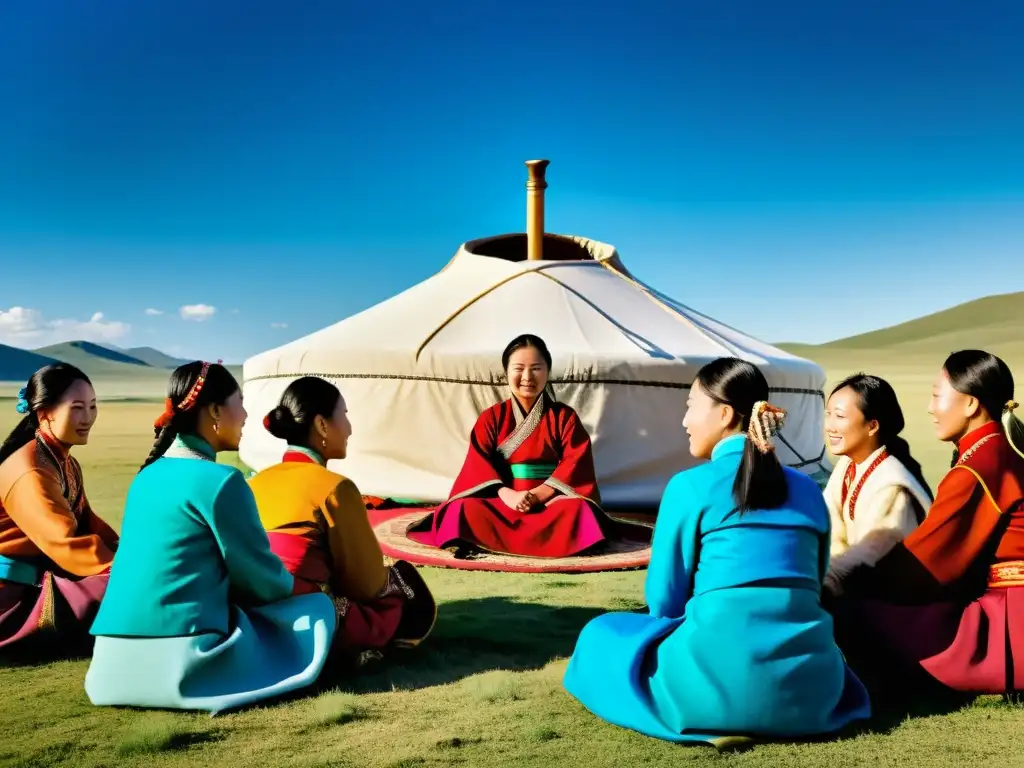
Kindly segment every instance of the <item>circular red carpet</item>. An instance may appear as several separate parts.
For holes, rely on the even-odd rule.
[[[373,527],[384,554],[395,560],[401,559],[419,565],[471,570],[521,572],[580,573],[645,568],[649,563],[651,548],[650,542],[622,540],[610,544],[608,549],[599,554],[564,558],[536,558],[486,553],[467,559],[457,559],[449,552],[417,543],[406,536],[407,528],[432,510],[420,508],[406,511],[379,521]],[[637,524],[652,528],[652,524],[641,522]]]

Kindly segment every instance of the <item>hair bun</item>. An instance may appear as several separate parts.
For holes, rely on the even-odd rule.
[[[280,405],[271,410],[264,419],[264,426],[271,435],[280,439],[288,440],[296,426],[294,418],[290,410]]]

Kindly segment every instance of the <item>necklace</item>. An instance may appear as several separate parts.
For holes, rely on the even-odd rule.
[[[871,474],[888,456],[887,451],[883,448],[879,454],[871,463],[867,468],[854,488],[849,500],[849,517],[851,521],[855,518],[855,505],[866,480]],[[855,474],[855,465],[851,462],[850,470],[848,470],[843,482],[841,504],[845,505],[848,493]]]

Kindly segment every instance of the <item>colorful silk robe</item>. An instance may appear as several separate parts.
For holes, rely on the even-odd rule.
[[[79,464],[57,441],[39,431],[36,438],[15,452],[0,467],[0,648],[6,650],[30,649],[34,653],[71,655],[87,651],[92,642],[88,630],[104,594],[118,536],[88,505]]]
[[[616,535],[650,538],[650,529],[611,519],[601,508],[590,439],[575,410],[543,394],[527,414],[514,397],[483,411],[471,432],[468,453],[448,499],[430,515],[409,526],[409,538],[439,548],[468,546],[493,552],[537,557],[558,558],[582,554]],[[520,491],[533,489],[544,483],[559,492],[544,505],[525,514],[509,508],[497,496],[501,486]]]
[[[262,522],[268,533],[271,549],[295,578],[295,594],[323,591],[333,598],[340,624],[335,644],[345,651],[381,650],[390,645],[402,647],[415,646],[429,635],[438,614],[432,595],[415,568],[402,561],[389,568],[368,520],[366,507],[354,482],[327,469],[321,456],[307,449],[289,446],[281,463],[263,470],[249,480]]]
[[[998,423],[992,422],[969,433],[958,442],[958,459],[938,486],[936,497],[924,522],[871,568],[860,568],[845,579],[843,595],[830,603],[837,620],[837,638],[853,664],[886,693],[936,681],[946,688],[969,693],[1003,693],[1024,690],[1024,459],[1014,451]]]
[[[790,738],[830,733],[872,712],[863,684],[849,671],[833,638],[832,621],[818,600],[829,553],[829,515],[816,482],[787,468],[788,501],[779,509],[738,512],[731,492],[746,438],[739,435],[724,439],[713,450],[711,461],[678,474],[667,485],[659,510],[645,588],[648,613],[608,613],[585,625],[564,675],[564,687],[594,714],[616,725],[671,742],[718,742],[731,736]]]
[[[294,580],[271,551],[251,491],[239,469],[216,462],[214,450],[197,436],[179,436],[166,454],[137,474],[127,494],[120,545],[112,567],[107,593],[91,630],[97,641],[85,681],[86,692],[93,704],[211,711],[233,709],[302,689],[316,682],[327,661],[338,622],[332,601],[324,594],[292,595]]]

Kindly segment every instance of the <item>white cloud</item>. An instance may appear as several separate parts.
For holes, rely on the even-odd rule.
[[[288,323],[278,323],[274,322],[276,323],[271,323],[271,328],[279,329],[283,329],[288,327]]]
[[[147,308],[145,311],[145,315],[150,316],[159,316],[164,314],[162,310],[155,309],[151,308]]]
[[[101,343],[109,343],[120,339],[127,335],[131,328],[128,324],[117,321],[106,321],[102,312],[95,312],[88,321],[83,321],[71,318],[62,318],[47,320],[39,310],[22,307],[12,307],[8,310],[0,309],[0,342],[19,347],[36,347],[73,340],[83,340]]]
[[[212,306],[203,304],[195,304],[193,305],[185,305],[181,307],[179,311],[181,318],[187,321],[194,321],[199,322],[207,320],[215,314],[216,308]]]

